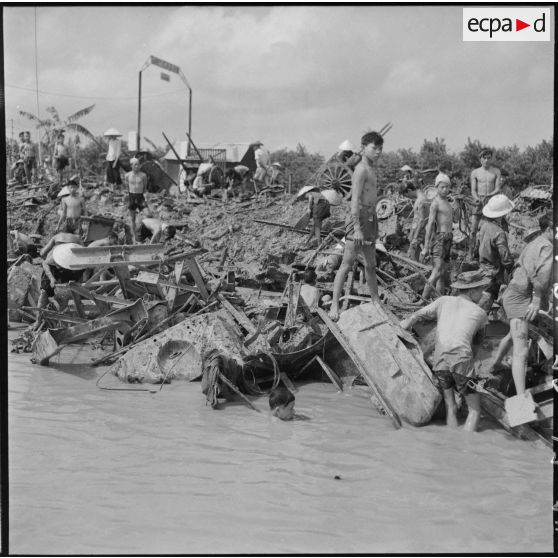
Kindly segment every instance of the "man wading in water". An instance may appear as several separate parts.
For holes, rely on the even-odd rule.
[[[375,167],[383,149],[383,138],[378,132],[369,132],[364,135],[361,140],[363,155],[361,162],[356,166],[352,179],[351,220],[352,224],[348,224],[347,231],[353,230],[352,237],[348,237],[345,246],[342,263],[335,277],[332,303],[329,315],[333,321],[337,321],[339,317],[339,301],[345,280],[354,262],[358,252],[362,253],[365,261],[365,275],[372,302],[378,302],[378,293],[376,273],[375,242],[377,234],[376,202],[377,198],[377,181]]]

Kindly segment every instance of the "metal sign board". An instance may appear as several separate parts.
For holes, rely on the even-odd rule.
[[[166,70],[174,73],[179,74],[180,70],[179,66],[170,63],[166,61],[152,55],[150,57],[150,63],[154,65],[158,66]]]

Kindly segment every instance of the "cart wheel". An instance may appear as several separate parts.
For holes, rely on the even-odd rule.
[[[352,185],[352,170],[346,165],[339,162],[331,162],[317,175],[317,182],[320,189],[340,188],[346,192],[350,190]]]
[[[378,219],[385,219],[389,217],[394,214],[395,208],[395,203],[390,197],[386,196],[382,196],[377,200],[376,207],[376,211]]]

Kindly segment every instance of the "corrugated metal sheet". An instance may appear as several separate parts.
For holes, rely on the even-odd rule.
[[[203,153],[203,150],[225,150],[227,162],[240,163],[250,148],[250,143],[216,143],[212,144],[208,143],[195,143],[199,150]],[[188,140],[179,142],[174,146],[181,158],[186,159]],[[177,160],[172,150],[169,150],[164,158],[167,160]]]

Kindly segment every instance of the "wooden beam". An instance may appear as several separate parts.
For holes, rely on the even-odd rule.
[[[322,368],[326,373],[334,385],[336,385],[339,390],[343,392],[343,385],[338,375],[322,360],[320,356],[316,355],[316,359]]]

